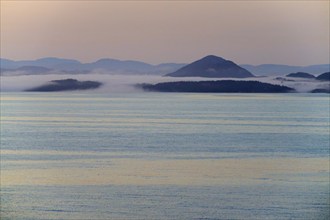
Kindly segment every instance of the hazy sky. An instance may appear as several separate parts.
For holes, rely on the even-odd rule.
[[[190,62],[209,54],[221,56],[240,64],[246,63],[253,64],[272,63],[298,65],[329,63],[329,1],[231,1],[92,1],[26,1],[19,1],[1,0],[1,57],[18,60],[25,59],[32,59],[51,56],[77,59],[83,62],[89,62],[106,57],[110,58],[139,60],[154,64],[166,62]]]

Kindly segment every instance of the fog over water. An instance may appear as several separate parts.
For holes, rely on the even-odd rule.
[[[260,77],[240,79],[222,78],[213,78],[191,77],[166,77],[155,75],[147,75],[105,74],[102,72],[93,71],[95,72],[88,74],[58,74],[36,75],[19,75],[3,76],[0,77],[1,92],[19,92],[49,83],[49,81],[54,80],[73,78],[79,80],[89,80],[102,82],[104,84],[99,88],[89,92],[143,92],[133,85],[144,83],[149,83],[153,84],[163,82],[183,81],[228,80],[251,80],[286,86],[296,89],[297,92],[308,92],[316,88],[329,88],[329,82],[324,82],[312,79],[308,79],[296,78],[292,81],[280,80],[275,77]]]

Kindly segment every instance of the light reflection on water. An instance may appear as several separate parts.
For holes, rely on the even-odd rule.
[[[317,94],[173,94],[149,93],[125,94],[34,93],[1,93],[1,217],[11,219],[320,219],[326,215],[329,205],[329,96]]]

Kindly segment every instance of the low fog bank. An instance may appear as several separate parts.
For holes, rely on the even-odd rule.
[[[250,78],[247,80],[254,80],[262,82],[267,83],[286,86],[294,89],[298,92],[304,93],[305,92],[309,92],[315,89],[329,89],[330,84],[328,83],[330,82],[324,82],[314,79],[295,78],[283,77],[260,77],[258,78]]]
[[[74,74],[60,75],[56,74],[52,75],[32,75],[10,76],[1,76],[1,91],[10,92],[17,92],[22,91],[43,85],[48,83],[53,80],[67,79],[69,78],[76,79],[80,81],[84,81],[88,80],[100,82],[104,84],[99,88],[94,90],[84,91],[87,92],[134,92],[138,90],[134,86],[135,84],[140,83],[155,83],[159,82],[162,77],[158,76],[149,76],[127,75],[109,75],[99,74]]]
[[[286,86],[293,88],[298,92],[308,92],[317,88],[329,88],[329,82],[324,82],[313,79],[294,78],[294,79],[270,77],[260,77],[240,79],[234,78],[213,78],[191,77],[166,77],[151,75],[110,75],[99,73],[95,73],[91,74],[66,74],[60,75],[56,74],[50,75],[32,75],[10,76],[1,76],[0,78],[1,92],[17,92],[22,91],[46,84],[52,80],[56,80],[72,78],[82,81],[89,80],[102,82],[104,84],[99,88],[94,90],[84,91],[85,92],[99,92],[103,93],[110,92],[142,92],[142,90],[135,87],[135,85],[144,83],[153,84],[162,82],[185,81],[199,81],[222,80],[250,80]]]

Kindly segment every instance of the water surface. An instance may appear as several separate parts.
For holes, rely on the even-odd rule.
[[[320,94],[187,94],[165,93],[116,93],[112,94],[90,93],[1,93],[1,217],[5,219],[322,219],[326,219],[329,205],[329,96]]]

